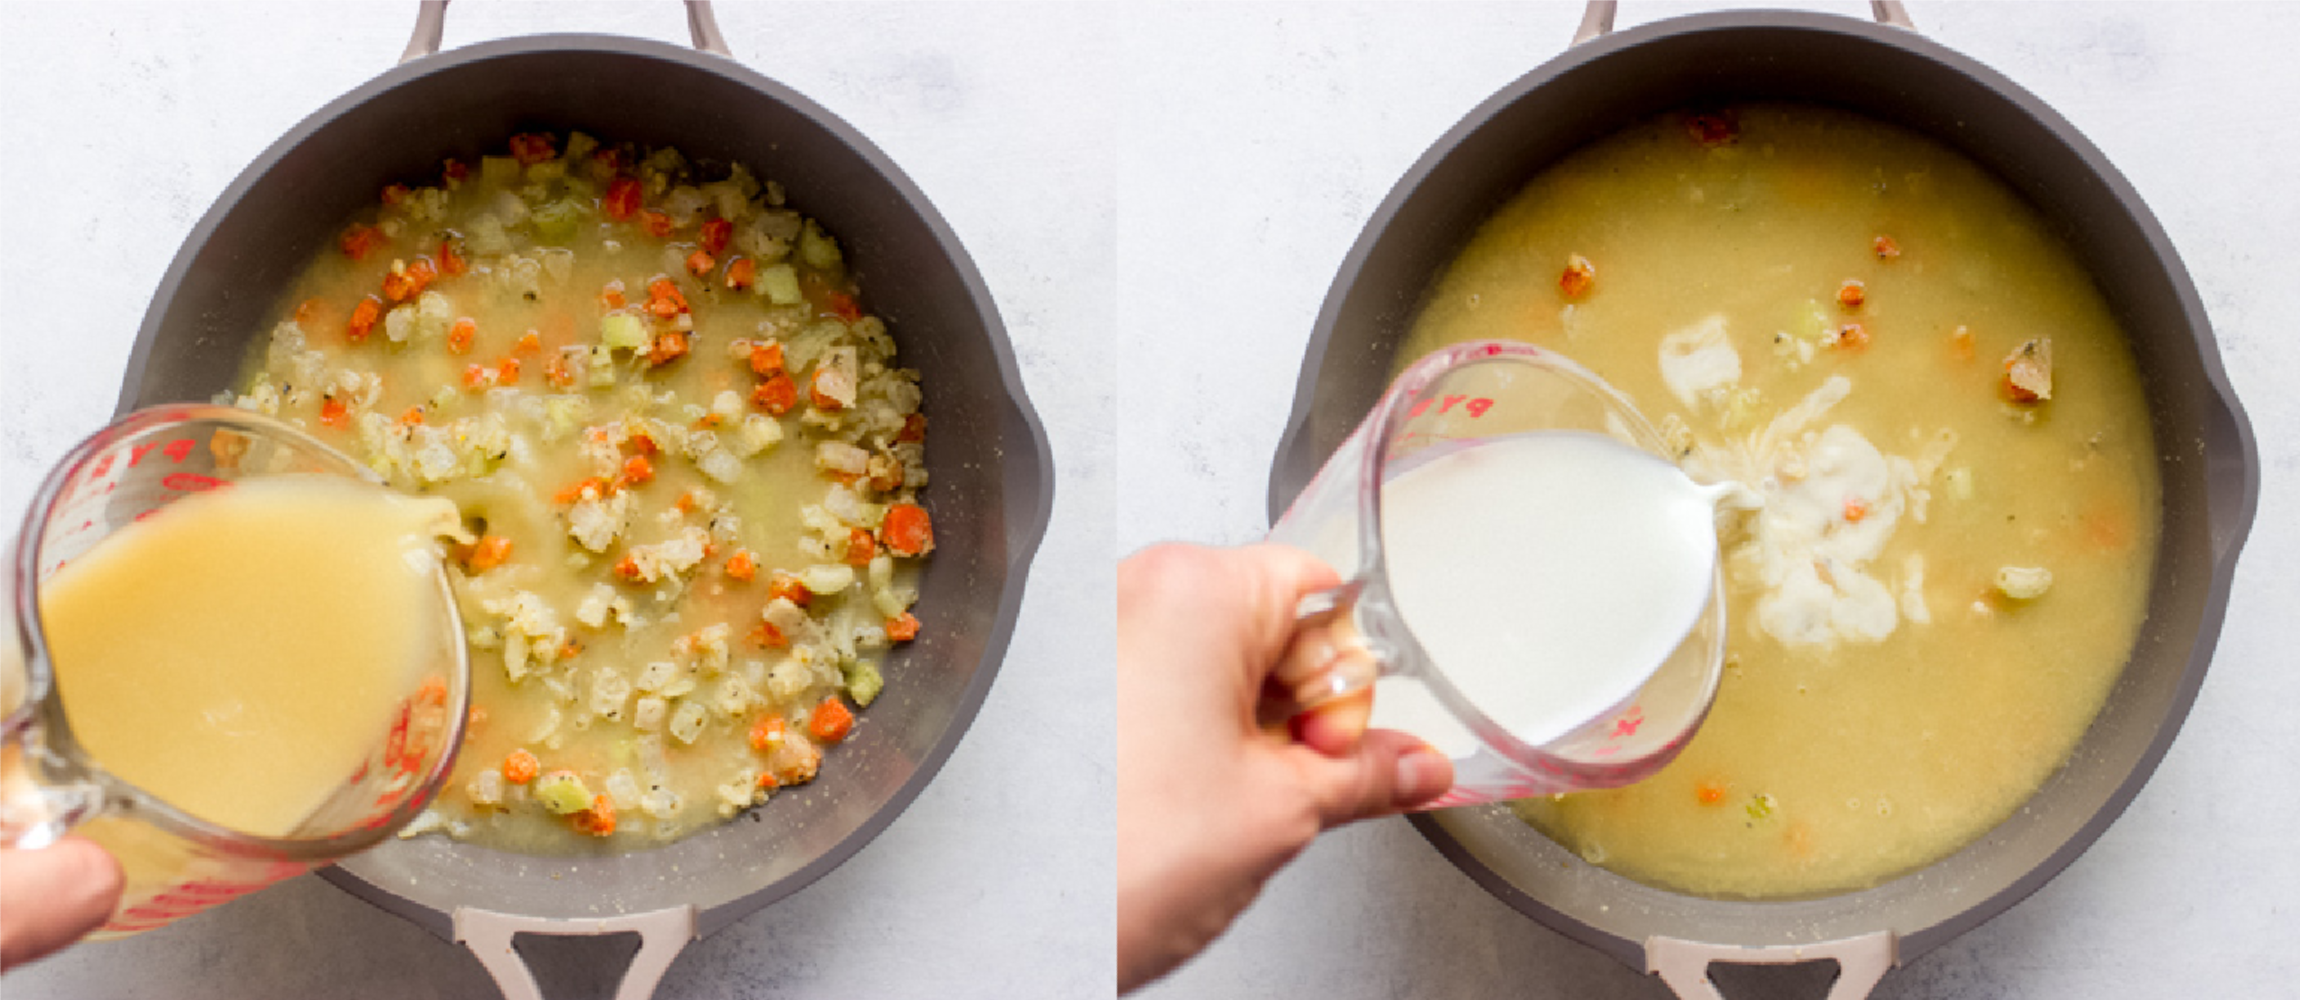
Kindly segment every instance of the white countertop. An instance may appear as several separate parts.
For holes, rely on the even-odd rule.
[[[998,300],[1056,452],[1058,507],[1008,659],[981,715],[942,774],[882,837],[821,882],[687,949],[664,982],[662,997],[1097,996],[1110,987],[1110,559],[1160,538],[1239,543],[1263,532],[1266,476],[1311,323],[1342,257],[1398,176],[1463,112],[1565,46],[1579,4],[1206,5],[722,4],[718,17],[738,58],[821,102],[871,136],[928,193],[974,256]],[[2300,527],[2281,515],[2300,500],[2300,402],[2272,390],[2300,380],[2300,284],[2291,277],[2300,206],[2290,164],[2300,161],[2300,7],[1946,6],[1912,3],[1919,30],[1996,68],[2049,101],[2100,146],[2146,198],[2188,263],[2262,447],[2265,489],[2213,670],[2184,730],[2144,793],[2085,856],[2027,902],[1888,977],[1879,997],[2288,995],[2300,977],[2295,771],[2300,732],[2274,710],[2300,704],[2294,657]],[[109,414],[124,356],[157,281],[187,230],[245,163],[310,111],[386,68],[404,45],[413,5],[48,7],[0,5],[0,108],[17,143],[0,164],[0,279],[19,290],[13,364],[0,367],[0,516],[15,517],[49,462]],[[1395,819],[1322,838],[1215,947],[1148,997],[1663,996],[1659,983],[1521,917],[1462,877]],[[467,953],[307,877],[156,933],[72,950],[0,981],[10,997],[492,996]],[[448,15],[448,46],[540,30],[593,30],[683,41],[679,14],[665,5],[464,5]],[[1621,26],[1715,5],[1631,4]],[[1810,6],[1859,15],[1865,3]]]

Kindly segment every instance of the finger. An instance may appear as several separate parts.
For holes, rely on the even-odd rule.
[[[1366,731],[1372,708],[1373,693],[1369,687],[1318,706],[1294,716],[1289,722],[1289,730],[1294,740],[1331,757],[1342,757],[1354,751]]]
[[[118,903],[123,881],[119,865],[106,850],[84,839],[69,837],[39,850],[0,850],[0,953],[0,969],[10,968],[60,949],[104,923]]]
[[[1327,758],[1306,747],[1298,748],[1302,777],[1319,811],[1322,826],[1329,829],[1353,821],[1394,814],[1436,799],[1453,784],[1452,762],[1416,738],[1395,730],[1368,730],[1354,751],[1341,759]]]

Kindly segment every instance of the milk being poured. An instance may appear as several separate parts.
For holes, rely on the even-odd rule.
[[[1625,701],[1653,674],[1697,622],[1709,600],[1718,552],[1713,508],[1727,487],[1700,487],[1663,459],[1597,434],[1575,431],[1541,431],[1494,439],[1442,455],[1390,479],[1382,489],[1385,570],[1401,617],[1437,667],[1470,702],[1526,744],[1546,744]],[[1377,684],[1372,725],[1410,732],[1457,759],[1474,751],[1474,739],[1417,680],[1387,677]]]

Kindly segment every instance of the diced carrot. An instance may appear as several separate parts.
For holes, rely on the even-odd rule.
[[[869,474],[868,479],[870,487],[881,492],[893,492],[901,487],[905,479],[905,470],[900,462],[889,459],[872,458],[874,471]]]
[[[754,578],[757,568],[756,557],[747,549],[738,551],[729,557],[725,565],[725,572],[728,577],[740,581],[748,582]]]
[[[1962,361],[1972,360],[1975,355],[1974,337],[1969,328],[1959,325],[1950,336],[1950,351],[1953,358]]]
[[[1896,242],[1892,237],[1885,235],[1878,235],[1873,242],[1873,251],[1880,260],[1892,260],[1897,258],[1901,251]]]
[[[715,256],[724,251],[730,240],[732,232],[732,222],[723,218],[713,218],[703,223],[700,230],[699,241],[702,252]]]
[[[770,599],[780,598],[790,600],[793,604],[803,607],[809,604],[812,594],[797,576],[785,573],[777,573],[770,579],[769,590]]]
[[[712,255],[702,250],[698,250],[688,256],[685,265],[690,272],[698,276],[708,275],[716,266],[716,261]]]
[[[522,366],[520,361],[514,357],[507,356],[501,359],[497,367],[495,377],[497,384],[504,385],[515,384],[520,376]]]
[[[425,423],[425,407],[421,404],[409,407],[398,419],[397,423],[403,426],[418,426]]]
[[[763,377],[783,373],[785,364],[783,349],[781,343],[753,344],[749,357],[749,364],[754,373]]]
[[[1559,279],[1559,289],[1568,298],[1579,298],[1587,294],[1593,286],[1596,272],[1593,263],[1579,254],[1570,255],[1568,262]]]
[[[895,439],[899,442],[923,442],[927,426],[927,419],[923,414],[913,413],[905,416],[904,425]]]
[[[1861,307],[1865,301],[1865,284],[1857,279],[1848,279],[1840,285],[1837,296],[1841,306],[1848,310],[1855,310]]]
[[[842,292],[834,292],[828,298],[829,309],[843,321],[852,322],[859,319],[862,313],[854,297]]]
[[[581,653],[585,647],[579,642],[570,640],[560,646],[558,653],[560,659],[572,659]]]
[[[652,480],[655,476],[652,464],[644,454],[631,456],[624,464],[621,478],[626,484],[643,484]]]
[[[650,455],[659,452],[659,447],[650,435],[643,433],[633,433],[626,438],[624,445],[640,455]]]
[[[601,794],[595,796],[591,808],[574,814],[570,819],[578,831],[594,836],[605,837],[614,833],[617,825],[615,806],[608,796]]]
[[[844,561],[855,566],[867,566],[876,554],[876,540],[870,531],[861,528],[851,529]]]
[[[487,387],[491,382],[493,373],[484,366],[477,364],[466,365],[461,377],[462,385],[468,390],[477,390]]]
[[[678,285],[667,277],[658,277],[649,283],[648,289],[650,300],[667,300],[674,303],[681,311],[685,311],[689,305]]]
[[[756,751],[765,752],[780,744],[786,733],[786,722],[780,715],[769,714],[760,716],[748,729],[748,744]]]
[[[347,324],[347,333],[350,340],[356,343],[365,340],[382,314],[382,303],[377,297],[370,295],[365,297],[354,309]]]
[[[1692,113],[1687,116],[1686,125],[1688,133],[1697,144],[1704,147],[1715,147],[1730,144],[1738,137],[1738,127],[1736,117],[1728,110]]]
[[[382,285],[382,293],[387,300],[394,303],[403,302],[414,295],[413,280],[402,270],[396,270],[385,275]]]
[[[564,355],[551,358],[547,363],[545,371],[547,382],[555,388],[572,388],[576,382],[576,374],[570,361]]]
[[[340,399],[330,396],[323,400],[320,410],[319,419],[325,425],[338,428],[348,427],[349,421],[349,409]]]
[[[604,311],[611,311],[622,308],[627,304],[625,296],[625,288],[621,280],[612,280],[604,286],[599,297],[600,304]]]
[[[843,408],[844,404],[836,397],[820,391],[819,384],[828,372],[819,366],[810,378],[809,391],[810,400],[816,408],[828,411],[835,411]]]
[[[446,344],[449,351],[456,354],[463,354],[468,352],[472,346],[476,332],[476,321],[466,317],[457,319],[451,327],[447,335]]]
[[[642,211],[640,215],[642,226],[649,234],[658,238],[668,237],[674,229],[673,221],[669,215],[663,212],[651,209]]]
[[[439,252],[439,268],[442,273],[451,276],[460,275],[468,271],[468,264],[461,252],[457,239],[449,238],[442,241]]]
[[[913,504],[896,504],[889,508],[882,526],[883,537],[889,552],[899,556],[918,556],[933,550],[933,541],[930,517],[923,507]]]
[[[687,354],[689,347],[686,334],[678,331],[665,331],[655,337],[649,349],[648,358],[651,365],[664,365]]]
[[[797,404],[797,390],[794,382],[787,374],[778,373],[761,382],[752,394],[752,401],[755,406],[771,414],[779,416],[788,412]]]
[[[906,612],[896,617],[886,620],[886,633],[890,640],[899,642],[910,641],[916,638],[920,627],[919,621],[913,614]]]
[[[469,170],[468,165],[458,159],[450,158],[443,161],[442,177],[445,181],[450,182],[451,186],[467,179]]]
[[[602,212],[611,220],[620,221],[629,219],[640,207],[643,193],[640,181],[633,177],[618,177],[609,184],[601,203]]]
[[[1868,504],[1859,497],[1849,497],[1844,500],[1842,507],[1842,513],[1845,521],[1849,523],[1857,523],[1866,517],[1870,509]]]
[[[484,707],[475,704],[469,706],[467,711],[466,724],[467,729],[484,726],[488,719],[488,712]]]
[[[1864,349],[1870,344],[1871,336],[1861,323],[1847,323],[1839,329],[1835,346],[1850,351],[1857,352]]]
[[[541,335],[538,330],[530,329],[517,340],[513,349],[515,353],[525,353],[529,354],[541,352],[542,347]]]
[[[578,481],[558,491],[554,496],[554,502],[561,504],[571,504],[581,500],[585,491],[591,491],[600,496],[604,496],[611,492],[608,483],[603,479],[596,477],[589,477]]]
[[[834,695],[820,702],[810,717],[808,728],[810,734],[820,742],[833,743],[843,740],[850,732],[855,717],[838,696]]]
[[[778,648],[788,646],[788,639],[771,623],[760,622],[749,634],[750,640],[761,647]]]
[[[393,183],[385,186],[382,190],[380,197],[383,204],[387,206],[396,206],[410,194],[410,190],[405,184]]]
[[[633,556],[627,553],[614,565],[613,570],[617,576],[627,581],[640,582],[643,576]]]
[[[674,501],[673,508],[683,515],[692,513],[699,507],[693,492],[684,492]]]
[[[756,787],[770,789],[779,787],[779,782],[771,772],[761,770],[756,777]]]
[[[1703,805],[1716,805],[1723,801],[1727,793],[1727,787],[1722,781],[1701,781],[1696,788],[1696,797],[1698,802]]]
[[[512,750],[505,758],[502,765],[502,772],[505,779],[515,784],[525,784],[539,775],[539,759],[528,750],[521,748]]]
[[[749,257],[737,257],[729,262],[724,279],[725,287],[735,290],[747,290],[754,286],[756,279],[756,262]]]
[[[511,137],[508,144],[512,155],[523,165],[530,165],[554,158],[557,154],[555,137],[544,133],[524,133]]]
[[[354,224],[339,237],[339,246],[344,253],[355,260],[363,260],[369,252],[387,241],[379,229],[368,225]]]
[[[475,572],[483,572],[504,564],[511,554],[512,544],[508,538],[502,535],[490,534],[482,537],[475,544],[466,562],[467,567]]]

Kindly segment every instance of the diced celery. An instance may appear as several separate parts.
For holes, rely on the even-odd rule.
[[[572,200],[560,200],[543,205],[534,211],[532,217],[538,237],[549,240],[564,240],[573,236],[584,212],[583,207]]]
[[[521,165],[516,158],[505,156],[488,156],[481,159],[482,182],[491,187],[502,187],[516,182],[521,174]]]
[[[609,387],[615,385],[616,377],[611,349],[607,345],[594,345],[591,350],[587,372],[587,381],[590,386],[596,388]]]
[[[643,322],[635,315],[625,312],[608,314],[601,322],[601,335],[603,344],[610,349],[625,349],[636,350],[645,346],[649,341],[649,335]]]
[[[563,156],[564,162],[580,162],[599,146],[598,139],[579,131],[573,131],[569,135]]]
[[[562,771],[548,774],[536,779],[533,792],[534,798],[553,813],[564,815],[586,810],[592,805],[593,796],[577,774]]]
[[[849,697],[859,706],[868,706],[883,689],[883,676],[873,662],[865,660],[857,660],[846,666],[845,675]]]
[[[802,260],[809,266],[819,270],[833,270],[841,265],[842,255],[834,239],[824,232],[816,222],[810,219],[806,223],[799,242],[799,253]]]
[[[796,305],[804,301],[800,285],[794,269],[788,264],[775,264],[762,269],[757,274],[757,287],[773,303],[779,305]]]

